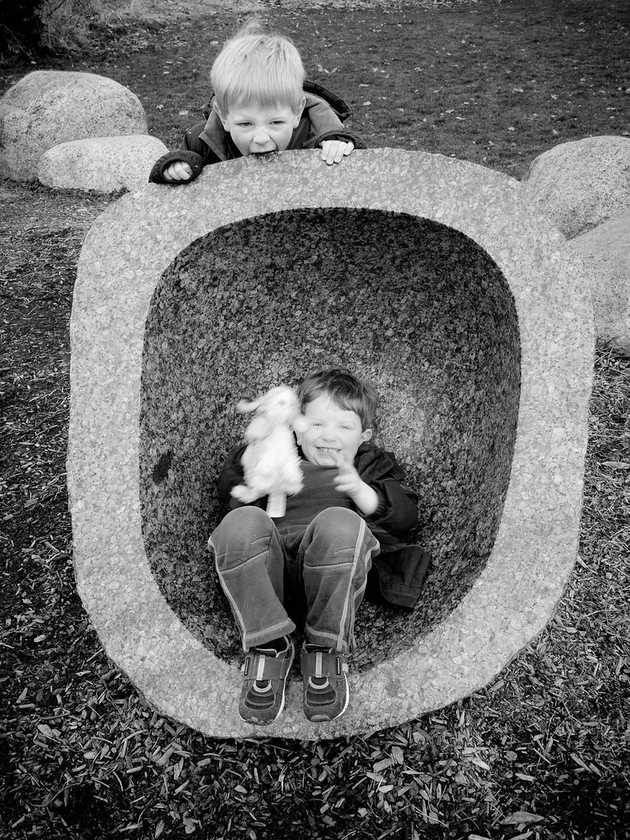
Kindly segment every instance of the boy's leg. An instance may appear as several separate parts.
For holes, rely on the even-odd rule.
[[[330,508],[323,511],[312,521],[304,535],[300,549],[303,579],[307,605],[304,648],[301,653],[301,665],[303,680],[303,704],[305,715],[314,722],[330,721],[340,716],[346,709],[349,700],[346,655],[354,643],[354,620],[356,611],[363,597],[372,557],[379,549],[378,542],[368,529],[364,520],[354,512],[344,508]]]
[[[261,508],[253,506],[243,506],[228,513],[210,536],[209,545],[214,553],[219,580],[228,600],[240,633],[244,651],[256,647],[294,632],[295,625],[288,615],[283,604],[285,555],[283,546],[274,523]]]
[[[307,528],[301,542],[298,557],[301,568],[307,607],[305,630],[305,639],[309,643],[346,654],[353,646],[355,613],[363,598],[372,558],[379,549],[379,544],[361,517],[352,510],[333,507],[323,511],[314,518]]]
[[[283,606],[284,588],[285,552],[275,525],[263,510],[252,505],[232,510],[221,522],[209,538],[209,546],[213,550],[219,579],[229,602],[241,635],[243,647],[247,654],[242,669],[244,678],[239,701],[239,714],[246,722],[265,726],[276,720],[284,709],[286,682],[294,656],[294,643],[288,636],[295,628]]]

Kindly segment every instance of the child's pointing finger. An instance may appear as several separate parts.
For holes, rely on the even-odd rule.
[[[340,472],[348,469],[348,467],[352,466],[342,451],[338,450],[334,452],[333,457],[335,461],[337,467]]]

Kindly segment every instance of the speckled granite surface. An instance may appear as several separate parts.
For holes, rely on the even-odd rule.
[[[211,233],[186,248],[162,276],[152,302],[146,328],[143,373],[140,458],[144,534],[148,560],[169,603],[197,636],[220,656],[238,655],[238,638],[205,548],[208,532],[219,521],[213,485],[229,448],[240,440],[246,420],[234,410],[239,395],[252,396],[282,381],[295,384],[312,369],[338,364],[349,367],[376,384],[381,398],[380,439],[403,460],[411,485],[420,492],[422,526],[418,537],[435,558],[423,601],[413,613],[366,603],[358,615],[355,665],[366,667],[412,645],[418,635],[449,614],[481,571],[494,542],[509,478],[519,401],[520,357],[517,320],[512,295],[498,268],[475,243],[454,229],[408,215],[349,208],[290,211],[247,220]]]
[[[78,589],[109,655],[158,709],[216,737],[265,736],[324,738],[387,727],[453,701],[484,685],[543,627],[560,596],[576,554],[592,358],[592,313],[578,265],[556,249],[562,238],[548,230],[523,201],[517,181],[478,166],[424,153],[386,149],[355,152],[341,167],[327,168],[313,152],[291,152],[269,160],[247,159],[207,169],[196,183],[178,188],[153,185],[112,205],[90,230],[81,255],[72,316],[72,396],[68,468]],[[239,438],[244,420],[234,412],[235,401],[279,381],[295,382],[311,368],[339,362],[374,380],[382,397],[381,440],[399,454],[422,498],[420,538],[435,558],[422,603],[411,614],[366,601],[358,614],[351,704],[343,718],[326,727],[310,725],[301,713],[299,677],[291,682],[285,715],[274,726],[258,730],[242,722],[236,713],[240,679],[237,640],[204,544],[217,515],[213,483],[227,447]]]

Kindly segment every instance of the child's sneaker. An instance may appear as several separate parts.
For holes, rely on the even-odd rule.
[[[278,651],[274,646],[253,648],[248,651],[242,667],[244,678],[239,704],[239,713],[242,719],[252,724],[265,725],[272,723],[279,717],[284,709],[286,680],[294,658],[295,650],[293,641],[285,636],[286,647]]]
[[[347,675],[348,667],[345,654],[325,648],[308,644],[301,650],[301,666],[303,681],[303,706],[306,717],[313,722],[325,722],[334,720],[343,714],[348,706],[349,698]]]

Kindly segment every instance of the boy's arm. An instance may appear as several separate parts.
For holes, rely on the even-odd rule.
[[[225,513],[244,504],[231,495],[231,490],[238,484],[242,484],[244,479],[244,474],[241,460],[247,444],[243,443],[238,445],[230,451],[217,481],[217,493],[221,511]],[[266,506],[266,496],[250,503],[251,504],[262,507]]]
[[[404,484],[404,473],[391,452],[375,449],[359,456],[357,463],[357,469],[363,481],[376,492],[379,500],[377,508],[368,518],[370,523],[386,531],[394,536],[404,537],[418,525],[417,494]]]
[[[232,488],[243,482],[243,471],[241,460],[246,444],[241,444],[230,451],[217,481],[217,489],[219,502],[222,508],[226,510],[231,509],[241,504],[231,494]]]
[[[366,148],[366,144],[359,136],[345,128],[342,121],[328,102],[323,98],[311,93],[307,96],[305,110],[313,136],[304,144],[304,148],[322,148],[322,158],[328,163],[339,163],[343,157],[348,155],[356,148]]]
[[[336,459],[338,471],[334,481],[335,486],[338,491],[347,495],[364,516],[373,516],[379,507],[380,499],[375,490],[363,481],[353,463],[346,461],[341,455]]]
[[[167,183],[174,184],[191,181],[198,177],[204,165],[202,157],[193,151],[177,150],[165,154],[157,160],[153,166],[149,176],[149,182],[163,184]],[[183,173],[181,178],[175,175],[180,169]]]
[[[376,510],[369,518],[370,522],[395,536],[404,537],[418,525],[417,494],[396,479],[385,479],[370,485],[375,491],[379,497],[379,504]]]
[[[353,142],[357,148],[365,148],[365,143],[355,134],[347,129],[335,111],[325,99],[310,93],[306,99],[305,110],[309,120],[314,137],[313,144],[318,146],[322,141],[335,139]]]
[[[329,130],[316,135],[309,141],[305,143],[304,148],[315,148],[322,147],[324,143],[332,141],[339,141],[345,143],[352,143],[354,148],[364,149],[368,147],[363,140],[356,134],[348,130],[343,126],[338,130]]]
[[[211,161],[207,160],[199,136],[206,123],[200,123],[186,131],[183,140],[183,145],[180,149],[168,152],[159,158],[153,166],[149,176],[149,182],[174,184],[191,181],[197,178],[205,165]],[[185,173],[179,178],[180,171]]]
[[[353,141],[347,141],[334,139],[332,140],[323,140],[320,145],[321,152],[320,158],[328,164],[337,164],[341,162],[344,157],[349,155],[353,152],[355,147]]]

